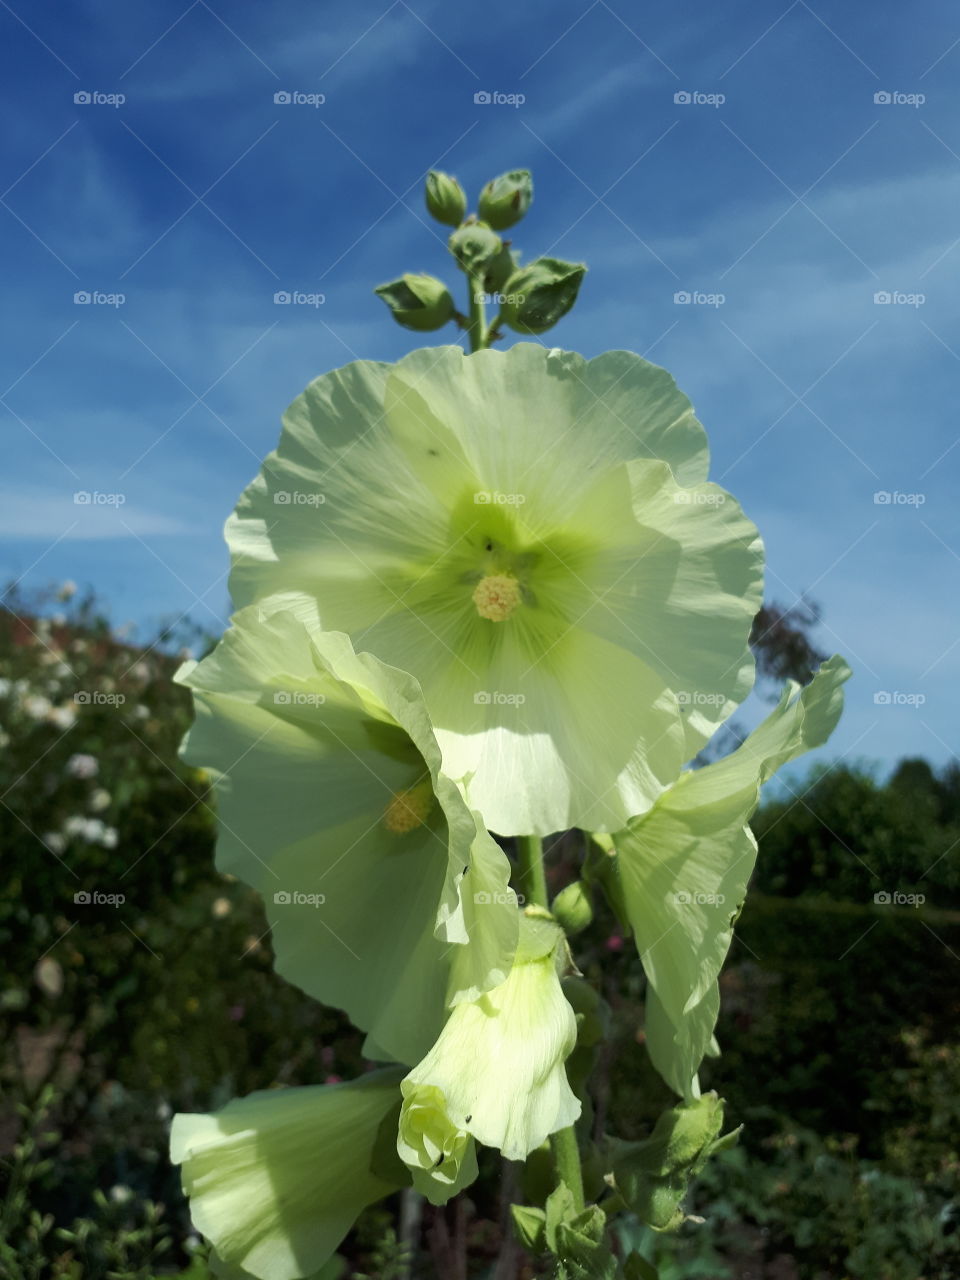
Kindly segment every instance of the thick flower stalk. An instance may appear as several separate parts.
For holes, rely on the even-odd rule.
[[[586,359],[522,343],[503,353],[484,350],[466,358],[458,347],[416,351],[394,365],[358,362],[317,379],[288,410],[278,448],[243,495],[226,529],[233,557],[231,588],[236,604],[292,609],[314,628],[347,632],[355,645],[418,679],[448,776],[463,784],[468,802],[500,835],[546,833],[574,826],[611,831],[647,810],[751,689],[754,673],[747,637],[761,598],[762,548],[755,528],[729,494],[707,481],[707,441],[688,401],[666,372],[625,351]]]
[[[262,894],[271,928],[278,972],[316,998],[341,1008],[368,1034],[367,1055],[413,1064],[428,1049],[445,1020],[447,1002],[472,998],[503,981],[511,966],[518,930],[516,899],[508,887],[509,863],[440,768],[440,755],[416,681],[367,655],[356,656],[345,635],[307,631],[294,615],[280,612],[264,620],[252,609],[241,612],[213,652],[199,664],[188,664],[177,677],[194,692],[196,719],[183,748],[187,760],[212,772],[218,797],[217,867],[246,881]]]
[[[233,1101],[215,1114],[176,1114],[171,1130],[171,1160],[180,1166],[184,1191],[189,1198],[193,1222],[213,1246],[215,1272],[228,1278],[251,1275],[259,1280],[295,1280],[315,1273],[327,1263],[362,1209],[409,1182],[406,1171],[390,1150],[389,1126],[399,1104],[400,1069],[390,1067],[345,1084],[261,1091]]]

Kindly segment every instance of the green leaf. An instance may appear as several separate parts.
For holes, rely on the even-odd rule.
[[[546,1236],[545,1231],[546,1215],[544,1210],[532,1206],[510,1205],[515,1231],[519,1242],[527,1249],[536,1253],[544,1252],[546,1248]]]
[[[623,1271],[624,1280],[658,1280],[658,1272],[656,1268],[639,1254],[634,1252],[625,1260]]]

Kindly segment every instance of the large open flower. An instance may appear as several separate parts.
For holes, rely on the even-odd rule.
[[[733,926],[741,908],[756,860],[757,844],[747,823],[758,805],[761,785],[781,766],[828,740],[844,706],[842,686],[852,673],[842,658],[833,656],[805,689],[789,684],[776,708],[732,755],[701,769],[688,772],[656,802],[652,810],[612,838],[629,917],[649,984],[646,1003],[646,1039],[650,1055],[659,1072],[677,1092],[689,1098],[698,1094],[696,1075],[713,1036],[719,1008],[718,975],[732,940]]]
[[[393,1150],[389,1124],[400,1104],[399,1069],[392,1067],[344,1084],[261,1091],[231,1102],[216,1114],[176,1114],[171,1131],[171,1161],[182,1166],[182,1180],[194,1224],[215,1248],[215,1271],[227,1277],[253,1276],[263,1280],[293,1280],[318,1274],[365,1207],[409,1182],[409,1176]]]
[[[253,608],[241,612],[208,658],[183,668],[177,678],[193,690],[196,718],[183,747],[186,759],[213,772],[218,798],[217,866],[256,887],[264,898],[279,972],[314,997],[345,1009],[356,1025],[368,1032],[367,1056],[413,1063],[427,1050],[443,1024],[447,1002],[473,998],[503,980],[510,967],[518,931],[516,897],[508,890],[509,862],[440,767],[440,756],[415,679],[353,650],[347,637],[333,633],[309,633],[291,613],[277,613],[264,620]],[[452,957],[460,958],[451,983]]]
[[[569,1086],[564,1065],[576,1042],[576,1018],[560,986],[559,976],[569,965],[569,955],[561,929],[549,921],[522,917],[516,960],[505,982],[475,1000],[456,1005],[434,1046],[401,1083],[404,1100],[400,1118],[398,1152],[414,1173],[415,1186],[434,1199],[433,1186],[444,1194],[449,1161],[455,1171],[470,1138],[500,1150],[507,1159],[523,1160],[551,1134],[570,1125],[580,1116],[580,1103]]]
[[[762,549],[755,528],[728,494],[706,480],[708,460],[704,432],[670,375],[629,352],[611,352],[589,361],[571,353],[522,343],[505,352],[484,351],[467,356],[457,347],[418,350],[393,365],[359,361],[315,380],[286,412],[280,444],[243,495],[226,529],[234,560],[231,587],[237,605],[287,606],[323,627],[347,632],[357,646],[418,677],[449,775],[462,783],[489,828],[503,834],[546,833],[572,826],[612,831],[648,808],[747,693],[754,679],[747,634],[761,598]]]

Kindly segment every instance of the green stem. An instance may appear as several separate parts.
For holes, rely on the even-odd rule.
[[[563,1182],[572,1193],[577,1211],[583,1210],[585,1203],[580,1157],[575,1128],[571,1126],[552,1134],[551,1142],[558,1182]]]
[[[471,353],[486,348],[489,344],[489,332],[486,326],[486,311],[483,299],[483,280],[481,275],[468,273],[467,277],[469,290],[468,331]]]
[[[538,836],[517,836],[516,846],[520,868],[519,878],[522,892],[528,905],[548,907],[548,896],[543,858],[542,838]]]

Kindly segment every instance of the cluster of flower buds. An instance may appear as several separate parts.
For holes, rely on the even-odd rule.
[[[491,298],[500,308],[485,337],[484,346],[502,335],[502,325],[524,335],[538,335],[552,328],[574,305],[587,267],[544,255],[521,267],[518,253],[498,234],[512,228],[526,215],[533,201],[533,180],[528,170],[511,170],[487,182],[480,193],[477,214],[467,212],[468,202],[463,188],[455,177],[439,171],[430,171],[425,182],[426,209],[437,222],[454,228],[447,245],[455,261],[468,278],[472,305]],[[399,325],[420,332],[437,330],[453,319],[466,328],[468,319],[456,309],[450,292],[441,280],[426,274],[406,274],[376,289]]]

